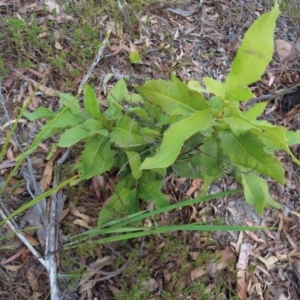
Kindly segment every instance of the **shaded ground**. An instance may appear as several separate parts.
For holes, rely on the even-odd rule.
[[[34,90],[39,87],[28,109],[34,111],[39,105],[58,110],[57,90],[77,94],[80,84],[92,63],[106,32],[111,29],[109,41],[100,60],[87,81],[93,85],[99,100],[104,102],[108,90],[124,75],[134,85],[153,78],[168,79],[173,71],[183,81],[198,80],[206,76],[222,80],[229,70],[231,62],[244,33],[257,17],[269,9],[267,1],[214,1],[159,3],[144,6],[135,4],[125,5],[122,10],[112,2],[72,2],[67,6],[47,1],[43,7],[40,2],[21,1],[17,2],[1,1],[0,5],[1,21],[1,75],[3,79],[1,90],[10,119],[15,119],[17,110]],[[277,230],[251,233],[217,233],[211,234],[178,232],[167,235],[97,246],[92,242],[81,243],[75,250],[61,250],[56,258],[59,269],[59,288],[65,292],[63,299],[238,299],[238,284],[247,291],[245,299],[300,299],[299,226],[300,222],[299,189],[299,170],[286,155],[281,155],[286,171],[287,182],[283,187],[270,180],[270,193],[283,207],[282,211],[266,210],[263,217],[259,217],[240,195],[203,203],[162,215],[156,220],[146,220],[151,223],[165,224],[215,221],[232,224],[275,226]],[[298,49],[299,15],[300,7],[290,1],[283,9],[285,13],[279,19],[275,35],[276,53],[261,81],[252,87],[257,98],[252,100],[270,101],[263,117],[271,122],[286,126],[292,130],[299,129],[299,90],[289,96],[273,98],[274,93],[299,83],[299,53]],[[50,289],[46,271],[15,236],[3,240],[2,245],[11,247],[0,252],[1,299],[49,299]],[[112,194],[109,189],[104,189],[99,197],[95,192],[91,181],[62,192],[66,198],[60,224],[63,234],[70,236],[94,226],[103,203]],[[12,212],[31,199],[28,190],[28,181],[21,172],[12,178],[2,197],[1,209],[8,215],[5,208]],[[173,204],[191,196],[195,197],[201,188],[201,181],[171,177],[166,179],[164,191]],[[35,178],[39,183],[45,176],[46,160],[51,144],[50,139],[39,148],[31,159]],[[13,138],[5,161],[0,162],[0,183],[6,179],[11,169],[19,150]],[[41,125],[20,122],[16,133],[22,145],[33,138]],[[229,177],[216,182],[211,189],[212,193],[236,188],[236,183]],[[34,247],[43,253],[42,239],[36,235],[36,230],[26,231],[26,237]],[[73,149],[61,175],[68,174],[81,149]],[[140,51],[142,59],[141,64],[130,64],[129,53],[134,47]],[[4,109],[0,108],[2,133],[0,142],[3,146],[7,131]],[[115,172],[102,176],[103,186],[112,186],[116,180]],[[25,217],[21,215],[15,220],[19,227]],[[1,235],[8,233],[9,229],[3,225],[0,230]],[[291,149],[298,158],[298,146]],[[51,12],[53,7],[62,11],[58,14]],[[243,262],[249,271],[243,273]],[[292,97],[293,105],[287,100]],[[43,86],[37,86],[43,79]]]

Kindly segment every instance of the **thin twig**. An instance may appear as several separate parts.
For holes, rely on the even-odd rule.
[[[262,100],[266,100],[270,101],[280,96],[284,96],[283,95],[292,93],[295,89],[296,87],[300,86],[300,83],[297,84],[289,88],[280,90],[273,94],[269,94],[260,96],[255,98],[250,99],[246,104],[252,104]]]
[[[102,57],[102,55],[108,41],[110,35],[110,31],[108,31],[105,38],[102,42],[99,49],[97,54],[94,60],[86,74],[84,75],[79,86],[77,97],[80,96],[81,93],[85,84],[88,80],[92,73],[94,69]]]
[[[28,241],[22,233],[17,230],[10,220],[7,220],[6,223],[9,227],[16,235],[25,245],[38,260],[46,269],[48,272],[48,265],[47,263],[35,249]],[[6,219],[6,216],[1,208],[0,209],[0,215],[2,219]],[[2,200],[1,203],[2,205]]]
[[[10,228],[27,247],[31,252],[39,261],[46,269],[49,275],[51,292],[51,300],[57,300],[61,299],[59,290],[57,286],[56,270],[57,268],[56,264],[55,259],[52,255],[43,259],[39,253],[31,245],[21,232],[17,231],[17,224],[13,225],[14,220],[11,221],[7,219],[6,223]],[[48,240],[50,246],[50,250],[52,250],[52,244],[56,237],[55,232],[55,220],[52,219],[53,208],[52,208],[50,216],[50,222],[46,219],[44,215],[46,210],[46,200],[42,199],[41,201],[31,208],[32,209],[34,208],[38,210],[39,214],[39,223],[42,218],[42,222],[46,229],[51,228],[47,232],[46,241]],[[21,172],[27,184],[27,189],[33,199],[34,198],[40,196],[43,192],[36,180],[34,174],[31,159],[26,155],[27,167],[22,169]],[[0,99],[2,103],[5,113],[10,125],[12,131],[11,121],[3,100],[4,99],[2,94],[0,91]],[[24,151],[19,141],[17,136],[13,132],[15,140],[20,151],[24,154]],[[6,219],[6,216],[2,209],[0,209],[0,214],[3,219]],[[1,206],[5,206],[4,205],[1,200]],[[33,187],[34,191],[31,191],[31,187]],[[56,208],[55,204],[54,208]]]
[[[49,237],[49,243],[47,249],[46,247],[45,256],[49,253],[51,253],[48,258],[49,266],[49,275],[51,291],[51,300],[57,300],[56,295],[60,294],[59,293],[59,290],[57,284],[57,265],[55,260],[56,230],[56,224],[57,196],[57,192],[53,193],[51,197],[50,212],[50,220],[47,232],[47,234]],[[54,176],[53,183],[53,187],[57,187],[57,181],[56,176]]]

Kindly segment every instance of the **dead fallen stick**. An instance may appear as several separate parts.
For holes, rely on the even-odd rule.
[[[259,101],[265,100],[270,101],[280,96],[282,96],[291,93],[299,86],[300,86],[300,83],[297,84],[289,88],[280,90],[272,94],[263,95],[255,98],[250,99],[246,104],[251,104],[255,103]]]
[[[110,35],[110,31],[108,31],[105,38],[102,42],[99,49],[97,54],[93,62],[87,72],[83,77],[79,86],[78,91],[77,97],[80,95],[86,82],[87,82],[93,71],[96,66],[102,57],[103,53],[104,50],[108,41]]]

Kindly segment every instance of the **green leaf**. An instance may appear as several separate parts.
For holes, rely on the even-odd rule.
[[[143,172],[140,170],[139,169],[141,165],[141,160],[140,156],[137,152],[129,151],[125,151],[126,155],[127,155],[129,164],[132,172],[132,177],[133,175],[134,179],[139,180],[142,175]]]
[[[250,129],[259,130],[253,124],[240,117],[230,117],[228,118],[224,118],[224,122],[229,125],[230,128],[235,136],[239,136],[239,135],[244,133],[247,131],[252,130]]]
[[[225,90],[224,86],[222,82],[209,77],[204,77],[203,80],[204,84],[205,83],[207,91],[210,93],[214,94],[214,95],[219,97],[223,99],[225,98]]]
[[[148,141],[148,143],[160,137],[161,134],[156,130],[151,129],[146,127],[141,127],[139,130],[145,141]]]
[[[201,176],[204,180],[204,190],[208,190],[210,184],[221,177],[223,173],[224,157],[220,144],[214,137],[206,138],[200,149],[201,150],[200,159],[199,163],[201,167]]]
[[[165,207],[169,205],[169,202],[165,195],[160,191],[162,187],[162,182],[160,181],[153,181],[145,184],[141,184],[140,187],[139,197],[146,201],[150,200],[154,203],[157,208]]]
[[[286,136],[286,132],[287,132],[285,128],[281,126],[276,126],[264,120],[258,120],[256,121],[252,121],[252,123],[256,125],[255,126],[263,131],[263,136],[271,141],[275,147],[285,150],[292,158],[295,163],[299,165],[300,165],[300,161],[295,157],[289,148],[288,141],[287,143]]]
[[[185,83],[178,81],[175,83],[170,81],[166,81],[160,79],[156,80],[151,80],[147,82],[141,87],[135,87],[138,93],[140,94],[150,102],[160,107],[165,113],[173,115],[187,115],[187,114],[206,109],[207,105],[206,101],[203,96],[196,92],[189,89]]]
[[[277,17],[278,17],[280,12],[276,2],[272,11],[261,16],[256,20],[248,30],[245,35],[242,43],[238,50],[232,65],[231,71],[225,80],[226,100],[231,101],[242,101],[249,100],[252,96],[252,92],[245,86],[247,86],[259,80],[272,58],[274,47],[273,35]]]
[[[173,172],[177,175],[181,177],[185,177],[187,178],[194,179],[201,178],[201,174],[199,164],[195,164],[197,165],[193,166],[190,160],[186,159],[178,159],[180,160],[176,160],[172,165]]]
[[[140,63],[141,59],[139,52],[137,50],[133,50],[135,51],[130,52],[129,56],[130,62],[136,64]]]
[[[201,133],[197,133],[188,139],[184,144],[184,150],[187,151],[194,149],[195,150],[199,148],[199,147],[203,142],[205,138],[205,136],[200,132]]]
[[[23,114],[25,117],[31,121],[32,121],[43,118],[51,118],[55,116],[55,113],[47,108],[43,107],[38,107],[34,112],[30,113],[26,111]]]
[[[81,179],[87,179],[91,178],[96,175],[99,175],[108,170],[113,166],[114,162],[114,157],[115,153],[110,147],[110,142],[108,138],[102,136],[94,137],[87,142],[86,141],[85,147],[83,151],[81,160],[82,164],[82,172]]]
[[[103,129],[102,123],[93,119],[88,119],[90,120],[85,121],[83,125],[81,124],[75,126],[70,129],[67,129],[65,132],[61,134],[58,144],[61,147],[69,147],[77,143],[83,139],[95,134],[99,134],[104,136],[108,136],[108,131],[105,129]]]
[[[100,115],[101,114],[100,110],[100,106],[97,98],[92,88],[88,85],[85,86],[84,97],[84,107],[87,112],[94,118],[97,119]]]
[[[77,125],[74,127],[65,131],[65,132],[61,134],[58,144],[58,146],[63,147],[69,147],[77,143],[81,140],[85,138],[89,133],[89,132],[85,130],[84,126],[80,124],[81,125]]]
[[[76,115],[81,113],[79,101],[78,99],[74,97],[70,94],[59,93],[60,97],[60,102],[62,102],[65,106],[69,107],[69,109],[72,113]]]
[[[140,179],[139,184],[144,185],[145,185],[149,182],[153,182],[153,181],[157,180],[157,174],[151,170],[147,170],[143,171],[143,174],[141,178]]]
[[[283,184],[285,180],[283,168],[281,164],[278,159],[264,151],[264,145],[261,141],[256,135],[249,132],[246,133],[237,137],[233,135],[231,131],[223,131],[218,134],[221,140],[221,145],[223,149],[225,155],[227,155],[232,162],[251,169],[256,170],[263,174],[267,175],[272,178]]]
[[[144,103],[144,100],[141,95],[134,93],[130,93],[124,97],[123,101],[130,103],[136,103],[134,104],[140,103]]]
[[[246,111],[240,113],[243,118],[253,121],[251,120],[256,120],[256,118],[260,116],[264,111],[266,107],[267,103],[268,102],[262,102],[258,103]]]
[[[130,190],[135,189],[138,183],[137,180],[133,178],[130,168],[124,172],[121,172],[120,174],[120,178],[116,185],[115,190],[116,193],[120,192],[125,188]],[[125,154],[126,160],[127,158]]]
[[[268,186],[265,180],[264,179],[259,177],[252,172],[248,173],[249,174],[242,173],[242,181],[244,188],[244,192],[246,200],[250,205],[254,205],[255,208],[257,212],[261,215],[263,214],[263,210],[265,206],[268,207],[274,207],[280,209],[281,205],[278,203],[269,195]]]
[[[108,136],[108,132],[104,127],[101,121],[99,121],[92,119],[88,119],[83,123],[87,131],[89,131],[91,135],[92,134],[97,133],[104,136]]]
[[[109,104],[114,103],[121,103],[123,99],[127,96],[128,96],[128,91],[127,89],[125,80],[121,79],[116,84],[111,90],[108,96],[108,100],[107,98]]]
[[[45,131],[42,138],[43,139],[45,139],[54,134],[60,131],[65,128],[67,128],[71,126],[74,126],[83,120],[78,115],[73,114],[71,111],[67,110],[65,112],[61,114],[57,120],[49,126],[48,124],[44,125],[41,130],[41,133],[44,129]]]
[[[203,93],[207,93],[207,90],[201,86],[200,82],[198,81],[192,80],[188,82],[188,85],[189,89],[196,91],[201,94]]]
[[[130,118],[125,115],[123,115],[117,122],[115,127],[109,135],[112,142],[121,147],[128,147],[126,148],[139,146],[147,143],[148,142],[144,140],[144,138],[139,131],[137,122]]]
[[[113,76],[114,78],[114,74],[113,73],[110,73],[106,74],[103,80],[103,84],[102,87],[104,95],[107,95],[107,83]]]
[[[223,172],[224,158],[224,156],[221,148],[219,142],[213,137],[212,137],[205,139],[205,140],[203,144],[200,148],[201,152],[200,156],[200,160],[201,172],[204,177],[207,175],[207,176],[216,178],[216,179],[220,178]]]
[[[133,211],[132,207],[136,206],[137,201],[136,196],[137,192],[136,189],[129,190],[129,189],[124,188],[119,192],[115,194],[108,199],[108,203],[102,208],[99,214],[98,225],[99,227],[104,224],[111,220],[120,218],[120,216],[126,216],[132,213],[134,213],[137,211]]]
[[[208,102],[208,104],[212,109],[212,110],[217,112],[217,114],[221,114],[223,113],[224,105],[224,101],[219,97],[215,96],[211,98],[210,98]]]
[[[254,96],[250,89],[247,87],[236,87],[234,91],[229,94],[228,92],[226,95],[226,101],[247,101],[253,97]]]
[[[153,120],[149,114],[144,108],[138,107],[131,107],[127,109],[132,112],[134,116],[144,120],[148,122],[153,122]]]
[[[142,163],[141,168],[142,169],[165,168],[171,165],[176,159],[179,154],[183,144],[183,142],[193,135],[214,125],[215,124],[214,120],[211,115],[211,109],[206,109],[195,113],[191,116],[171,125],[164,135],[162,143],[158,149],[155,156],[146,158],[144,162]]]
[[[292,131],[286,131],[285,136],[286,139],[289,146],[297,144],[300,144],[300,130],[298,130],[294,132]]]
[[[122,79],[117,82],[117,83],[111,90],[107,98],[109,108],[105,111],[105,115],[106,115],[112,119],[118,119],[122,114],[122,112],[123,108],[121,104],[123,99],[127,96],[128,96],[128,91],[126,86],[126,82]]]

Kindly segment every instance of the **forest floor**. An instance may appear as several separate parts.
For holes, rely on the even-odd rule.
[[[108,92],[120,78],[126,78],[130,84],[141,84],[150,79],[169,79],[172,73],[185,82],[209,76],[222,81],[230,69],[231,64],[245,32],[257,17],[271,9],[270,1],[227,0],[213,1],[131,1],[95,0],[70,1],[64,4],[54,0],[0,0],[0,76],[1,80],[0,143],[2,148],[9,131],[9,120],[14,123],[20,107],[28,97],[33,96],[28,109],[33,111],[42,106],[56,110],[60,107],[57,91],[76,95],[84,82],[91,83],[100,102],[105,100]],[[182,231],[113,243],[106,243],[100,246],[91,242],[78,244],[77,249],[60,249],[55,258],[58,269],[58,289],[63,293],[62,299],[260,299],[268,300],[300,299],[300,221],[299,182],[300,170],[287,155],[282,154],[286,175],[286,183],[282,186],[270,180],[269,185],[271,196],[282,205],[282,210],[268,209],[260,217],[241,195],[236,195],[201,203],[168,213],[160,217],[159,224],[219,221],[223,224],[235,225],[276,227],[276,230],[251,232],[188,232]],[[292,87],[300,83],[299,71],[300,55],[300,7],[298,1],[281,1],[281,13],[275,31],[275,50],[273,58],[261,80],[251,87],[255,97],[247,107],[256,101],[269,101],[262,118],[270,122],[294,130],[300,129],[300,89],[287,96],[273,97],[275,93]],[[0,299],[51,299],[51,289],[47,271],[15,235],[8,235],[12,229],[5,225],[0,228]],[[92,228],[100,210],[111,193],[105,189],[100,195],[95,191],[95,181],[88,181],[61,191],[64,202],[58,226],[67,237]],[[4,160],[0,162],[0,187],[16,164],[15,158],[20,152],[15,139],[17,135],[23,148],[34,136],[42,123],[33,124],[22,118],[12,139]],[[1,217],[15,211],[22,205],[32,199],[28,190],[29,182],[21,171],[12,178],[1,196]],[[203,181],[169,176],[165,181],[164,192],[172,204],[191,197],[197,197]],[[46,158],[51,149],[52,140],[46,140],[30,158],[34,179],[38,183],[49,181],[47,188],[53,186],[54,174]],[[44,242],[35,227],[22,232],[28,241],[38,252],[43,253]],[[210,194],[237,188],[236,182],[229,176],[213,183]],[[62,172],[67,178],[72,172],[72,165],[77,159],[81,149],[74,148]],[[109,40],[98,63],[91,69],[106,33],[110,31]],[[114,171],[101,176],[103,185],[113,186],[117,180]],[[26,221],[31,225],[28,215],[22,213],[15,218],[14,225],[19,228]],[[129,54],[136,49],[142,57],[139,63],[130,63]],[[299,146],[294,146],[291,151],[299,158]],[[90,68],[91,74],[85,77]]]

